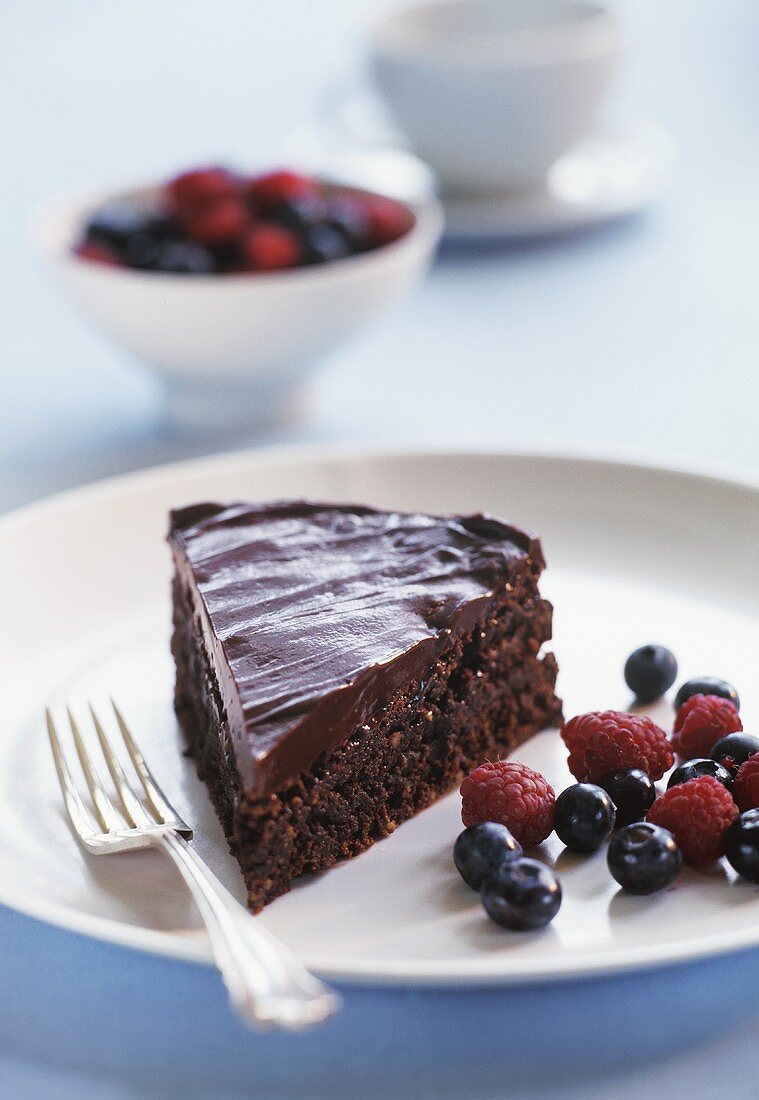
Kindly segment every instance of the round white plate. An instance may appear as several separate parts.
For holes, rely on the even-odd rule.
[[[542,187],[529,192],[475,197],[442,194],[446,239],[465,241],[491,240],[505,242],[562,234],[586,228],[634,213],[648,205],[658,197],[670,177],[672,161],[671,143],[658,127],[642,126],[628,129],[605,130],[566,153],[551,168]]]
[[[555,604],[555,647],[561,667],[560,688],[569,715],[591,708],[626,707],[630,702],[620,673],[628,651],[645,641],[661,641],[676,650],[684,677],[711,672],[735,680],[744,696],[743,716],[748,729],[759,726],[759,696],[755,668],[759,639],[759,489],[680,473],[592,461],[503,455],[347,454],[291,450],[243,454],[179,465],[101,484],[44,502],[0,520],[0,574],[4,579],[0,664],[4,684],[0,712],[0,901],[63,926],[123,944],[190,959],[209,959],[208,945],[192,905],[169,863],[153,852],[96,859],[82,855],[66,825],[44,731],[42,707],[94,698],[105,714],[109,692],[120,701],[163,787],[196,830],[197,849],[241,897],[240,877],[193,768],[183,759],[171,705],[172,667],[169,655],[169,555],[164,541],[168,508],[195,500],[307,496],[443,512],[488,509],[541,532],[549,565],[542,588]],[[565,902],[553,926],[532,935],[509,934],[490,923],[451,865],[451,846],[461,826],[455,792],[359,857],[295,889],[266,909],[262,921],[319,972],[338,979],[454,985],[549,979],[653,965],[759,944],[759,888],[739,881],[721,865],[705,873],[685,872],[674,887],[653,899],[621,895],[606,870],[603,852],[584,859],[563,854],[559,842],[547,843],[543,854],[561,873]],[[518,752],[519,758],[543,770],[558,788],[569,780],[558,734],[547,730]],[[661,702],[652,711],[665,724],[671,720],[670,707]]]

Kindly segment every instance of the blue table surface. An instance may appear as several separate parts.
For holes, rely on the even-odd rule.
[[[512,248],[445,248],[431,276],[403,306],[322,366],[307,419],[246,442],[349,442],[506,447],[603,453],[685,463],[759,478],[756,243],[759,226],[758,65],[759,8],[749,0],[631,0],[618,4],[630,44],[611,110],[617,118],[653,119],[668,129],[678,154],[673,186],[650,211],[593,233]],[[214,971],[99,944],[0,909],[0,1095],[81,1097],[245,1095],[634,1097],[651,1095],[754,1098],[758,1095],[759,956],[756,952],[660,972],[551,988],[456,995],[362,989],[346,991],[346,1012],[318,1038],[248,1037],[230,1016]],[[90,329],[59,295],[39,263],[33,244],[33,214],[49,197],[162,174],[198,161],[271,164],[294,129],[317,117],[336,87],[361,86],[363,27],[380,4],[363,0],[256,2],[184,0],[112,2],[7,0],[0,8],[0,64],[9,92],[0,103],[5,154],[0,219],[3,353],[0,369],[0,510],[104,476],[208,450],[208,444],[176,439],[162,426],[159,390],[148,371]],[[462,1050],[460,1021],[478,1019],[477,1041]]]

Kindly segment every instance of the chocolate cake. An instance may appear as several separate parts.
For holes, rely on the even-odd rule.
[[[551,633],[552,606],[538,595],[538,580],[544,563],[538,538],[486,515],[444,517],[378,511],[364,507],[287,501],[264,505],[202,503],[172,513],[170,537],[175,563],[172,649],[177,669],[175,707],[184,735],[245,876],[251,909],[256,910],[289,889],[294,877],[323,870],[365,849],[456,785],[472,766],[507,753],[560,715],[554,655],[541,652]]]

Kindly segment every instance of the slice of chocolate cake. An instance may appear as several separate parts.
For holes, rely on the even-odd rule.
[[[540,652],[551,635],[551,606],[538,595],[538,579],[544,563],[538,539],[496,519],[480,515],[446,518],[304,502],[264,504],[200,504],[173,512],[170,537],[175,564],[172,648],[177,668],[175,706],[184,734],[244,875],[253,911],[288,890],[294,877],[322,870],[362,851],[457,784],[465,773],[483,760],[505,754],[559,716],[555,659]]]

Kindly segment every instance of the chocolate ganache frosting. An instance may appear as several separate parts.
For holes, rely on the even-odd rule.
[[[515,572],[531,565],[538,572],[544,565],[538,538],[489,516],[444,517],[376,511],[367,507],[286,501],[265,505],[203,503],[172,512],[170,536],[179,582],[192,601],[216,675],[231,734],[242,786],[252,797],[270,795],[310,768],[321,753],[335,748],[399,690],[424,680],[453,633],[469,631]]]

